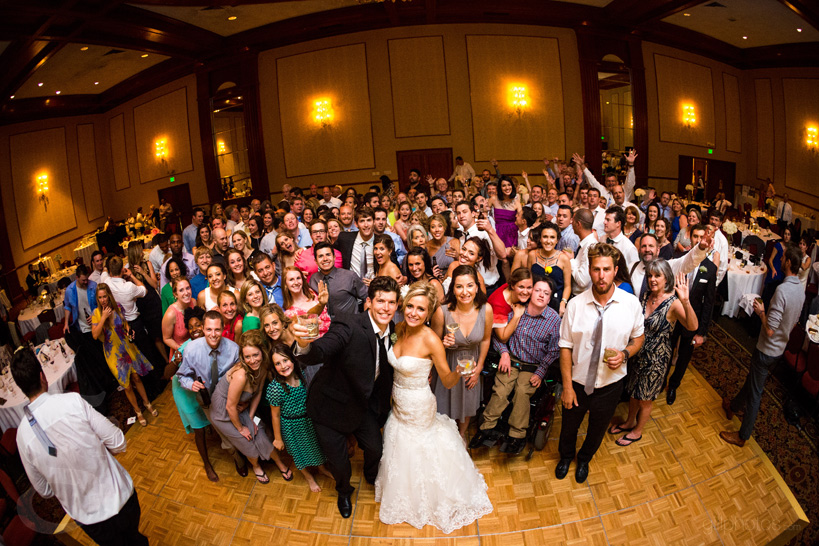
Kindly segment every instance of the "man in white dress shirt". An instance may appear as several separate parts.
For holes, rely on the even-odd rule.
[[[625,382],[627,360],[641,349],[644,341],[644,317],[639,300],[635,296],[616,288],[614,282],[620,252],[611,245],[600,243],[589,249],[591,288],[569,301],[560,327],[560,362],[563,387],[562,400],[563,408],[559,447],[560,460],[555,469],[555,476],[559,479],[565,478],[572,460],[577,456],[575,476],[577,483],[583,483],[588,475],[590,462],[599,447],[619,401]],[[589,413],[588,429],[582,447],[576,452],[578,430],[587,413]]]
[[[48,384],[39,361],[32,351],[22,348],[15,353],[11,368],[12,377],[31,402],[25,408],[25,414],[18,427],[16,440],[19,453],[28,477],[34,489],[44,498],[56,497],[64,509],[95,542],[101,545],[148,545],[148,539],[139,533],[140,505],[131,477],[113,455],[125,451],[126,443],[123,432],[94,409],[77,393],[48,394]]]
[[[728,255],[730,251],[730,246],[728,240],[722,232],[721,228],[723,221],[723,215],[715,209],[710,209],[708,222],[713,229],[709,230],[713,238],[714,245],[713,250],[719,253],[719,261],[717,275],[717,287],[721,283],[727,271],[728,265]]]
[[[342,201],[336,197],[332,196],[332,188],[329,186],[325,186],[323,189],[323,196],[324,198],[320,201],[320,205],[325,205],[331,208],[340,208],[342,204]]]
[[[626,266],[630,269],[633,265],[639,261],[639,254],[636,248],[629,238],[622,233],[622,228],[626,221],[625,214],[622,208],[613,205],[606,210],[604,225],[604,229],[606,237],[605,242],[615,246],[625,258]]]
[[[597,234],[599,240],[601,241],[605,240],[605,231],[604,226],[606,210],[601,204],[600,192],[595,188],[590,188],[588,191],[588,207],[594,216],[593,225],[593,229]]]
[[[788,193],[784,193],[780,202],[777,206],[776,213],[776,221],[782,231],[791,223],[793,215],[793,210],[791,205],[789,202],[789,197]]]
[[[605,185],[601,184],[594,176],[589,169],[585,166],[584,158],[574,153],[573,158],[577,164],[582,164],[584,168],[583,173],[586,180],[590,183],[592,187],[598,189],[600,193],[600,199],[605,202],[607,208],[615,203],[623,207],[623,203],[617,203],[614,197],[613,188],[618,185],[616,174],[608,174],[605,178]],[[634,170],[634,162],[637,156],[636,152],[632,149],[626,156],[629,167],[625,183],[622,187],[624,191],[624,198],[630,201],[634,198],[634,190],[636,183],[636,176]]]
[[[449,178],[449,182],[452,182],[456,177],[460,177],[461,180],[465,185],[469,183],[475,175],[474,168],[469,163],[465,163],[462,156],[455,157],[456,165],[452,174]]]
[[[581,208],[574,213],[572,224],[573,229],[580,241],[575,257],[571,261],[572,283],[572,293],[576,296],[587,290],[590,285],[590,281],[588,257],[588,251],[590,246],[598,242],[596,234],[592,228],[594,216],[589,209]]]
[[[656,236],[652,234],[645,234],[641,237],[640,260],[631,267],[630,274],[635,295],[639,298],[646,287],[645,270],[645,265],[658,257],[659,249]],[[713,236],[707,231],[699,244],[695,246],[682,257],[674,259],[668,261],[675,276],[680,273],[689,274],[705,259],[708,252],[713,246]]]
[[[88,279],[98,284],[101,282],[101,276],[104,270],[104,256],[101,251],[97,250],[92,253],[91,258],[92,266],[93,270]],[[179,235],[180,241],[181,243],[181,235]]]

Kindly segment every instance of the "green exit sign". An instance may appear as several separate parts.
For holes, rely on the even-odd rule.
[[[175,181],[175,177],[171,176],[170,178],[170,182],[174,182]],[[710,154],[710,151],[709,152]]]
[[[708,148],[710,149],[708,149],[708,154],[713,154],[713,149]]]

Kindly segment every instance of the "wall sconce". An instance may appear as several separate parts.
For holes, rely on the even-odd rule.
[[[48,184],[48,174],[44,173],[37,177],[37,186],[38,200],[44,204],[44,208],[47,213],[47,205],[49,201],[47,193],[49,189]]]
[[[819,152],[819,129],[815,126],[810,126],[806,128],[807,135],[806,142],[807,147],[810,152],[815,153]]]
[[[682,108],[683,108],[683,123],[686,127],[690,127],[696,124],[696,116],[695,109],[694,105],[684,104]]]
[[[334,112],[331,101],[330,99],[320,99],[315,101],[312,116],[315,122],[325,128],[330,125],[334,118]]]
[[[515,112],[520,117],[529,104],[528,92],[526,86],[522,85],[514,85],[510,87],[511,105]]]
[[[225,143],[222,139],[217,142],[217,155],[222,155],[227,154],[227,151]]]
[[[158,161],[167,167],[167,163],[168,151],[167,141],[164,137],[155,141],[155,155]]]

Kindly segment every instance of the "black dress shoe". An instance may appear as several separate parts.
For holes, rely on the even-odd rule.
[[[483,446],[484,441],[489,437],[489,431],[479,430],[477,434],[471,440],[468,445],[469,449],[476,449]]]
[[[521,453],[525,447],[527,442],[526,438],[513,438],[509,437],[506,444],[506,448],[505,452],[511,454],[516,455]]]
[[[666,399],[666,401],[668,405],[673,405],[676,400],[676,388],[669,388],[667,392]]]
[[[337,503],[338,508],[339,512],[344,519],[349,518],[352,513],[352,508],[351,497],[348,495],[339,495]]]
[[[557,465],[555,469],[555,477],[561,480],[565,478],[568,472],[572,459],[561,459]]]
[[[578,461],[577,463],[575,475],[576,481],[577,483],[581,483],[585,482],[588,476],[589,472],[589,463],[587,462]]]

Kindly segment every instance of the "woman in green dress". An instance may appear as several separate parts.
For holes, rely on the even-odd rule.
[[[159,413],[151,405],[140,377],[148,374],[154,368],[132,341],[132,331],[124,316],[122,308],[116,301],[107,283],[100,283],[97,288],[97,306],[92,317],[92,337],[102,342],[104,354],[110,370],[124,390],[127,398],[135,411],[137,419],[141,426],[147,426],[147,422],[140,410],[133,387],[135,386],[145,407],[155,417]]]
[[[245,313],[242,328],[244,332],[254,329],[259,329],[261,324],[260,317],[260,313],[262,309],[268,302],[266,292],[260,283],[254,279],[248,279],[243,286],[240,295],[240,299]]]
[[[326,459],[320,447],[312,421],[306,414],[306,403],[307,391],[303,375],[289,346],[282,343],[276,343],[272,349],[273,372],[274,380],[270,382],[266,390],[266,398],[271,408],[274,437],[273,447],[281,451],[286,447],[293,459],[296,466],[302,473],[307,481],[312,492],[320,492],[321,488],[316,482],[313,474],[309,471],[309,467],[316,467],[319,472],[331,478],[332,474],[324,466]]]

